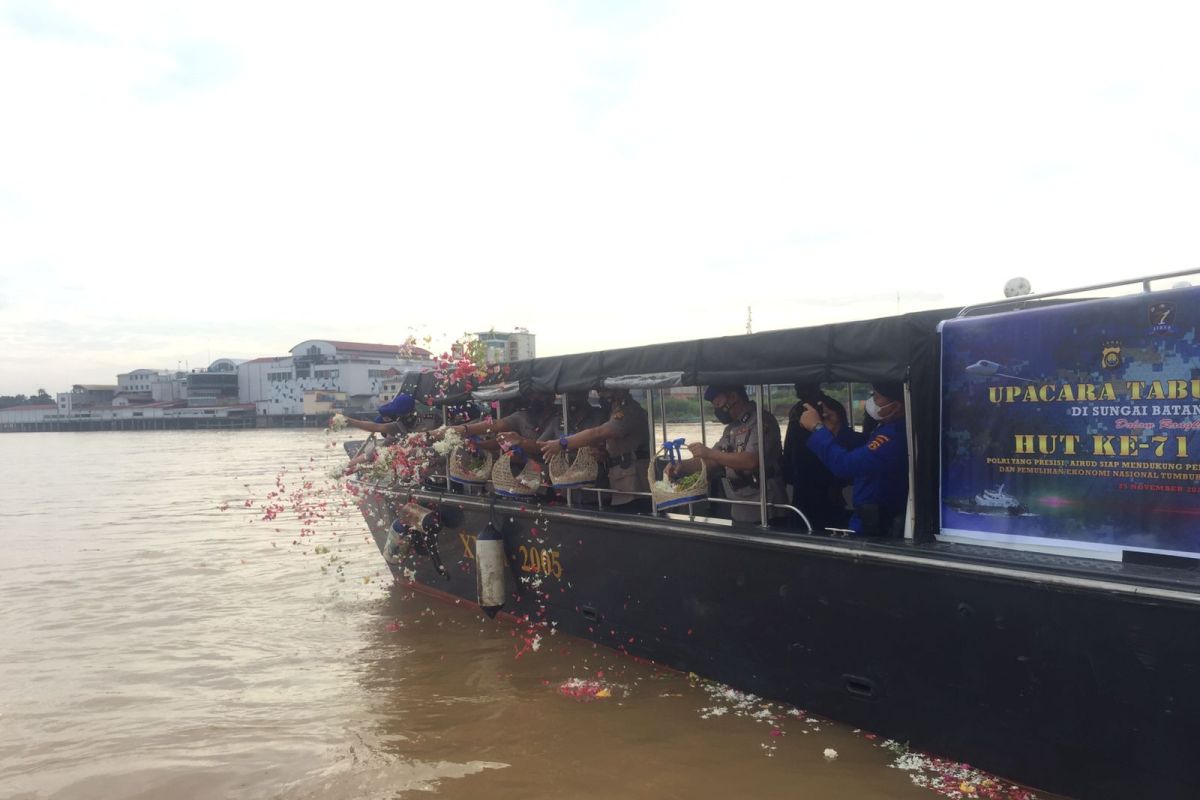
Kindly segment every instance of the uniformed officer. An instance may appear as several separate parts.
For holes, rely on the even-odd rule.
[[[346,417],[347,426],[369,432],[382,434],[388,437],[394,437],[408,433],[415,426],[415,400],[410,394],[398,393],[392,400],[378,407],[378,414],[373,422]]]
[[[781,504],[786,503],[786,493],[782,472],[782,449],[779,425],[773,414],[764,410],[761,443],[766,476],[759,476],[760,439],[759,435],[757,405],[748,399],[744,386],[709,386],[703,395],[713,406],[717,419],[726,425],[722,436],[712,448],[697,442],[686,445],[695,458],[686,460],[674,470],[675,474],[683,475],[696,470],[695,459],[703,459],[711,477],[719,480],[721,495],[729,499],[759,503],[763,484],[767,486],[767,502]],[[731,519],[738,522],[754,522],[762,520],[759,505],[733,504],[730,513]],[[781,512],[769,508],[768,513],[773,518],[782,517]]]
[[[879,382],[872,385],[873,390],[865,408],[866,413],[879,423],[866,443],[853,449],[846,448],[837,441],[838,418],[827,410],[824,416],[810,404],[798,420],[811,434],[807,445],[835,475],[852,480],[855,512],[849,524],[859,535],[902,538],[908,491],[908,465],[903,384],[898,382]]]
[[[608,486],[614,491],[609,502],[614,510],[636,512],[649,511],[649,498],[627,493],[634,492],[648,493],[649,441],[648,417],[644,409],[633,399],[628,390],[603,388],[598,391],[602,409],[608,407],[608,417],[604,424],[542,443],[542,452],[547,459],[557,450],[573,450],[588,446],[603,447],[606,455]]]
[[[495,420],[486,420],[449,426],[449,429],[457,430],[463,437],[491,434],[496,436],[496,442],[485,442],[480,445],[487,449],[495,449],[498,442],[513,447],[519,446],[528,457],[540,459],[539,440],[548,429],[556,428],[560,413],[553,393],[532,389],[522,392],[521,406],[517,411]]]
[[[824,392],[818,384],[796,383],[795,390],[798,401],[789,411],[789,423],[783,445],[785,480],[790,487],[792,504],[800,508],[816,531],[828,528],[846,528],[849,517],[842,491],[851,481],[833,474],[807,445],[810,434],[798,420],[808,404],[823,414],[830,412],[835,416],[828,427],[837,432],[837,442],[846,448],[853,449],[866,441],[847,422],[846,410],[841,403]],[[803,528],[803,523],[796,516],[793,521]]]
[[[608,413],[600,407],[592,405],[589,401],[589,392],[566,392],[565,397],[566,405],[567,429],[571,434],[603,425],[608,420]],[[544,443],[549,442],[556,443],[563,435],[560,414],[559,423],[548,428],[540,437],[543,450],[547,449]]]

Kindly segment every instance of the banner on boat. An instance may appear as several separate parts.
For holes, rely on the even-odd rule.
[[[1200,554],[1200,327],[1200,289],[1187,288],[947,321],[942,328],[942,534],[997,544],[1090,550],[1097,556],[1120,558],[1123,549],[1191,556]]]

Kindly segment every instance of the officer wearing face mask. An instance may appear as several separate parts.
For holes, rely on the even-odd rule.
[[[783,478],[781,437],[778,422],[771,413],[764,411],[761,443],[767,476],[759,476],[759,437],[757,405],[749,400],[743,386],[710,386],[705,391],[704,398],[713,404],[715,416],[726,425],[722,437],[710,448],[698,442],[686,445],[695,458],[684,461],[673,470],[673,474],[684,475],[697,469],[696,459],[703,459],[711,477],[717,477],[721,496],[742,501],[760,502],[762,487],[765,483],[768,503],[786,503],[786,491]],[[758,505],[735,504],[730,507],[730,517],[737,522],[759,522],[762,518]],[[768,513],[773,517],[780,517],[781,513],[769,508]]]
[[[567,406],[566,414],[567,420],[567,430],[574,433],[600,426],[608,419],[608,409],[599,405],[592,405],[589,401],[589,391],[567,392],[565,398]],[[547,429],[540,438],[541,442],[556,441],[563,435],[560,417],[559,424]]]
[[[850,517],[842,491],[851,481],[833,475],[807,444],[810,434],[798,421],[809,404],[824,415],[833,413],[829,428],[836,433],[836,439],[844,448],[851,449],[864,443],[865,439],[848,424],[844,406],[814,383],[795,383],[795,390],[798,401],[789,412],[789,422],[783,446],[783,457],[786,481],[791,487],[792,504],[798,507],[805,515],[815,531],[830,528],[845,528]],[[788,521],[801,529],[805,527],[799,517],[791,516]]]
[[[528,457],[540,458],[539,440],[547,430],[557,430],[558,420],[561,416],[553,393],[530,389],[522,393],[521,406],[517,411],[493,421],[478,421],[449,427],[464,436],[494,435],[497,441],[515,447],[519,446]],[[495,443],[485,442],[480,445],[488,449],[495,449]]]
[[[607,418],[601,425],[581,430],[553,441],[543,442],[541,446],[543,457],[548,459],[554,452],[590,446],[603,449],[605,456],[608,488],[615,491],[604,500],[614,510],[636,512],[649,511],[649,499],[628,492],[648,492],[649,436],[648,419],[645,411],[631,396],[628,390],[603,388],[598,391],[601,409],[607,411]]]
[[[839,423],[836,416],[827,412],[824,416],[813,406],[807,405],[798,422],[811,433],[807,445],[836,476],[853,480],[854,515],[849,525],[858,535],[902,538],[908,491],[908,462],[903,384],[899,382],[877,382],[872,385],[873,391],[865,406],[866,413],[878,423],[865,445],[849,449],[838,443]]]

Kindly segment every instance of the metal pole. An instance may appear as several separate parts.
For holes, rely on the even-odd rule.
[[[763,435],[763,421],[764,417],[763,402],[763,388],[761,384],[756,386],[756,401],[758,450],[759,469],[758,473],[759,481],[761,527],[768,528],[767,493],[767,481],[765,469],[765,453]]]
[[[659,402],[662,410],[662,433],[664,442],[668,441],[667,416],[665,402],[665,397],[663,389],[659,388],[658,391]]]
[[[445,484],[447,492],[452,492],[452,483],[450,477],[450,459],[453,453],[447,453],[445,464]],[[442,407],[443,424],[442,422],[443,428],[447,426],[448,422],[448,406],[444,405]]]
[[[847,421],[850,428],[853,431],[855,423],[854,416],[854,397],[853,393],[854,389],[854,384],[850,381],[847,385]]]
[[[910,387],[907,379],[903,386],[904,392],[906,432],[908,455],[908,494],[905,512],[904,538],[910,540],[914,538],[915,524],[915,464],[916,460],[915,445],[912,428],[911,399]]]
[[[703,388],[697,385],[697,394],[698,406],[700,413],[700,418],[701,440],[703,444],[707,445],[706,432],[706,415],[704,409]]]
[[[657,452],[655,430],[655,421],[653,389],[645,389],[645,395],[647,400],[648,412],[649,440],[649,456],[651,464],[655,463],[655,458]],[[651,512],[655,511],[653,502],[651,505]],[[636,467],[636,458],[635,460],[635,469]]]
[[[567,394],[562,394],[562,436],[570,436],[569,423],[569,399]],[[565,493],[568,508],[573,508],[572,490],[568,488]],[[547,461],[547,472],[549,469]]]

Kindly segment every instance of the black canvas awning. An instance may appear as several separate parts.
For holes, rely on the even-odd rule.
[[[919,539],[931,539],[938,526],[939,438],[939,368],[938,323],[955,316],[958,308],[919,312],[890,317],[752,334],[540,358],[504,365],[502,380],[547,391],[564,392],[601,387],[608,379],[664,373],[681,373],[678,382],[683,385],[904,381],[908,381],[911,395],[908,415],[912,426],[916,487],[916,534]]]
[[[917,365],[936,358],[936,325],[956,314],[957,308],[875,319],[751,334],[537,358],[507,365],[504,381],[516,380],[539,390],[560,392],[595,388],[611,377],[680,372],[682,385],[706,385],[718,383],[773,383],[896,380],[906,380]]]

